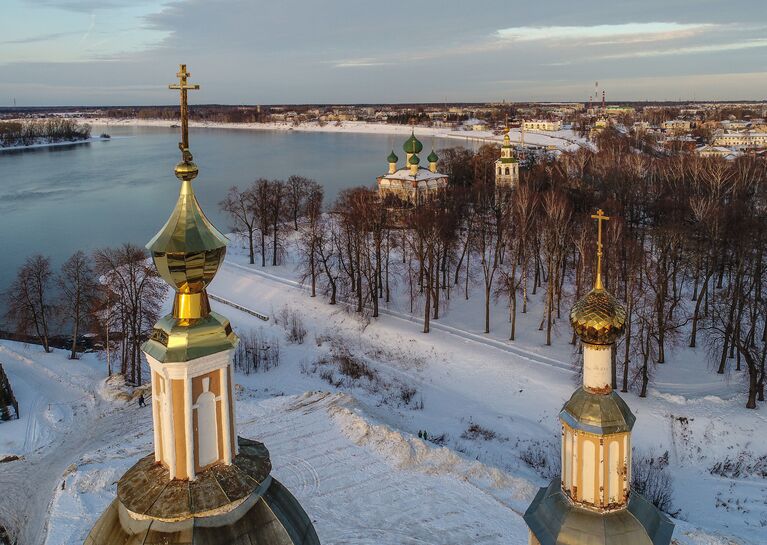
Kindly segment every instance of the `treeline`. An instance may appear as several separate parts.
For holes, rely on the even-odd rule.
[[[265,117],[257,107],[251,106],[206,106],[198,105],[189,111],[190,119],[194,121],[224,123],[251,123],[263,121],[268,117],[268,112]],[[104,111],[105,117],[119,119],[158,119],[170,121],[180,121],[178,106],[168,107],[156,107],[124,108],[111,108]]]
[[[43,120],[17,121],[0,122],[0,147],[25,146],[43,143],[73,142],[90,139],[91,129],[89,124],[80,125],[76,121],[58,118],[50,118]]]
[[[158,318],[167,287],[160,278],[144,248],[125,243],[121,247],[100,249],[89,255],[79,250],[65,261],[57,273],[52,270],[50,258],[40,255],[30,256],[19,269],[15,278],[5,294],[5,320],[14,327],[17,334],[30,335],[36,338],[46,352],[51,352],[52,330],[69,328],[71,332],[70,359],[77,359],[85,333],[93,338],[94,344],[102,349],[110,361],[115,358],[117,368],[132,384],[141,384],[143,380],[140,347]]]
[[[286,181],[259,179],[243,190],[237,187],[232,187],[224,200],[219,203],[220,207],[232,219],[232,229],[247,239],[250,264],[254,264],[258,255],[261,266],[265,266],[268,258],[273,266],[279,265],[285,254],[285,224],[291,224],[294,230],[299,230],[298,217],[317,215],[321,213],[323,194],[322,187],[314,180],[300,176],[290,176]]]
[[[424,332],[430,330],[430,321],[439,319],[451,297],[471,298],[473,286],[480,286],[485,333],[504,326],[512,342],[518,336],[518,316],[532,311],[531,298],[540,292],[543,304],[535,321],[543,342],[550,346],[557,325],[569,330],[568,309],[593,286],[596,230],[590,215],[602,207],[611,218],[606,227],[604,285],[627,305],[627,330],[615,352],[614,385],[625,391],[632,387],[645,397],[656,365],[666,365],[671,348],[704,344],[712,372],[736,374],[744,379],[749,409],[764,399],[765,360],[767,356],[765,246],[767,234],[767,167],[762,159],[747,157],[732,161],[688,155],[652,156],[633,147],[635,141],[608,129],[599,137],[597,152],[584,149],[540,162],[524,173],[518,189],[498,194],[483,167],[486,157],[497,156],[497,147],[459,154],[465,164],[450,167],[473,175],[473,184],[452,186],[440,197],[408,210],[380,202],[376,190],[362,187],[343,191],[323,215],[322,191],[316,186],[304,201],[298,240],[301,275],[313,294],[324,294],[332,305],[340,301],[377,317],[380,304],[390,302],[396,285],[409,294],[411,312],[422,312]],[[263,266],[265,253],[281,246],[264,238],[277,225],[268,204],[269,187],[263,179],[252,186],[248,197],[228,199],[252,214],[235,218],[247,233],[251,224]],[[509,310],[504,325],[492,323],[492,302],[501,301]],[[229,196],[238,197],[244,194],[233,189]]]

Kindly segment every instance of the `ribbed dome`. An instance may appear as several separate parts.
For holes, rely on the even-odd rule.
[[[427,158],[427,160],[431,163],[433,163],[438,161],[438,157],[434,150],[433,149]]]
[[[594,434],[603,435],[630,432],[635,422],[635,417],[626,403],[614,390],[605,395],[591,393],[583,388],[578,388],[566,403],[560,413],[560,419],[572,428]]]
[[[573,306],[570,313],[570,321],[575,331],[584,342],[597,345],[613,344],[623,333],[626,319],[626,310],[618,300],[604,289],[594,288]]]
[[[398,156],[394,153],[393,149],[387,158],[388,163],[396,163],[398,160]]]
[[[420,162],[420,160],[418,156],[414,154],[415,155],[412,155],[409,161],[409,164],[412,165],[418,165]]]
[[[404,143],[403,148],[404,151],[409,154],[414,154],[422,152],[423,147],[422,143],[414,136],[414,133],[411,133],[411,137]]]
[[[561,489],[561,485],[558,478],[552,481],[548,487],[541,488],[524,515],[524,520],[541,545],[668,545],[671,541],[674,526],[670,519],[634,490],[630,493],[627,508],[606,513],[602,513],[580,507],[572,502]]]
[[[85,545],[145,545],[151,543],[171,543],[181,545],[230,545],[234,544],[275,545],[321,545],[311,521],[295,497],[280,483],[270,475],[271,465],[268,450],[260,443],[239,437],[240,452],[231,466],[214,466],[199,474],[194,482],[168,479],[167,470],[155,463],[153,454],[141,460],[118,481],[118,496],[100,517],[85,540]]]

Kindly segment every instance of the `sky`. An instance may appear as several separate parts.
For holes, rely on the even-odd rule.
[[[0,0],[0,106],[63,105],[135,105],[175,103],[166,86],[173,81],[179,63],[186,63],[194,81],[203,85],[192,102],[235,104],[312,103],[364,103],[588,100],[598,82],[609,100],[764,100],[767,96],[767,7],[764,0],[578,0],[457,0],[275,0]]]

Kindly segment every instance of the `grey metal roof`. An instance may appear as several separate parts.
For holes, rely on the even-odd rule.
[[[172,543],[178,545],[321,545],[310,520],[298,502],[283,485],[272,478],[268,491],[248,510],[232,522],[227,514],[222,516],[223,525],[214,525],[216,520],[192,519],[184,522],[170,523],[150,519],[138,521],[131,519],[118,499],[114,500],[96,523],[83,545],[143,545],[159,543]]]
[[[155,463],[153,455],[141,460],[123,476],[118,485],[118,496],[101,516],[85,540],[85,545],[145,545],[157,543],[172,543],[178,545],[321,545],[310,519],[300,504],[284,486],[268,474],[271,468],[268,450],[260,443],[238,437],[240,451],[231,466],[213,466],[200,473],[194,482],[169,480],[167,470]]]
[[[524,515],[524,520],[541,545],[668,545],[672,537],[674,526],[670,519],[637,493],[631,491],[627,507],[621,510],[602,513],[580,507],[571,501],[561,490],[559,479],[554,479],[547,488],[541,488]]]
[[[626,403],[615,390],[605,394],[590,393],[582,387],[575,391],[560,413],[560,419],[574,429],[601,435],[618,433],[631,431],[635,421],[635,417]]]
[[[124,506],[133,513],[160,520],[173,521],[203,516],[207,513],[220,511],[226,506],[245,499],[258,489],[263,490],[271,470],[269,452],[262,443],[238,437],[239,453],[231,465],[217,464],[198,474],[194,481],[171,480],[167,468],[155,462],[154,454],[145,457],[128,470],[118,481],[117,496]]]

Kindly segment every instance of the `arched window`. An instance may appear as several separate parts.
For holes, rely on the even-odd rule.
[[[510,171],[509,167],[506,167],[505,171],[505,175],[510,175]]]
[[[214,394],[209,391],[210,378],[203,378],[203,391],[197,399],[198,433],[198,462],[201,468],[216,461],[219,457],[218,448],[218,430],[216,414],[216,399]]]

